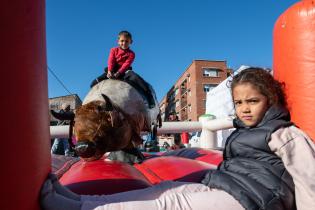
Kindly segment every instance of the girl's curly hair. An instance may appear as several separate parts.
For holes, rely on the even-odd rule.
[[[274,79],[272,75],[269,72],[272,70],[258,67],[251,67],[242,71],[233,77],[232,80],[229,85],[230,85],[232,91],[237,85],[245,83],[249,83],[255,87],[262,94],[268,98],[268,102],[270,106],[275,105],[287,108],[287,104],[285,92],[284,93],[285,84]]]

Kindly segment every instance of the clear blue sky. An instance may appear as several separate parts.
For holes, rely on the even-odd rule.
[[[272,36],[274,24],[277,19],[285,10],[298,1],[294,0],[162,0],[121,0],[117,1],[103,0],[46,0],[47,53],[48,65],[62,81],[71,92],[79,95],[82,101],[89,90],[90,82],[101,73],[106,65],[110,48],[116,46],[117,33],[122,30],[129,30],[133,35],[134,42],[131,48],[136,52],[136,58],[133,66],[134,70],[150,83],[154,87],[159,101],[191,63],[194,59],[226,60],[229,67],[235,69],[242,65],[248,65],[272,67]],[[63,96],[69,94],[48,71],[49,91],[49,97]]]

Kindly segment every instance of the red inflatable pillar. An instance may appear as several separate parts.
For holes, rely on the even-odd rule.
[[[10,210],[34,210],[39,209],[38,195],[42,184],[46,176],[50,169],[50,161],[49,146],[50,146],[47,85],[45,26],[45,0],[11,0],[9,1],[2,1],[0,10],[1,32],[1,80],[0,84],[1,100],[1,119],[0,123],[1,133],[1,147],[0,151],[1,167],[0,177],[1,183],[0,187],[1,193],[1,209]]]
[[[274,45],[273,49],[274,53],[273,57],[274,57],[273,65],[275,78],[285,82],[289,106],[293,122],[300,127],[315,141],[315,96],[314,92],[315,88],[315,10],[315,0],[302,0],[291,7],[280,16],[277,21],[274,28]]]

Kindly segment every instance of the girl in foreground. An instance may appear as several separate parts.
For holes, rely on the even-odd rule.
[[[234,125],[236,129],[227,140],[224,151],[224,160],[216,170],[210,170],[200,183],[191,183],[167,181],[149,188],[110,195],[96,196],[76,195],[59,184],[58,180],[51,174],[44,184],[41,192],[43,208],[48,210],[79,209],[169,209],[237,209],[276,209],[280,210],[303,209],[313,209],[315,205],[315,146],[311,139],[291,123],[282,84],[277,81],[265,70],[258,68],[250,68],[244,70],[234,77],[231,83],[231,88],[236,114]]]

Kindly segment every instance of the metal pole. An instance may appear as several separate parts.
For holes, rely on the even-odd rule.
[[[163,122],[162,127],[157,129],[157,134],[171,133],[192,132],[201,131],[203,128],[210,131],[214,131],[231,128],[233,127],[232,118],[224,118],[222,119],[216,119],[205,121],[200,122],[196,121],[173,122]],[[69,127],[68,125],[66,126],[50,126],[50,130],[51,138],[68,138],[69,131]]]
[[[62,126],[50,126],[50,129],[51,139],[54,138],[69,138],[69,125],[64,125]]]

